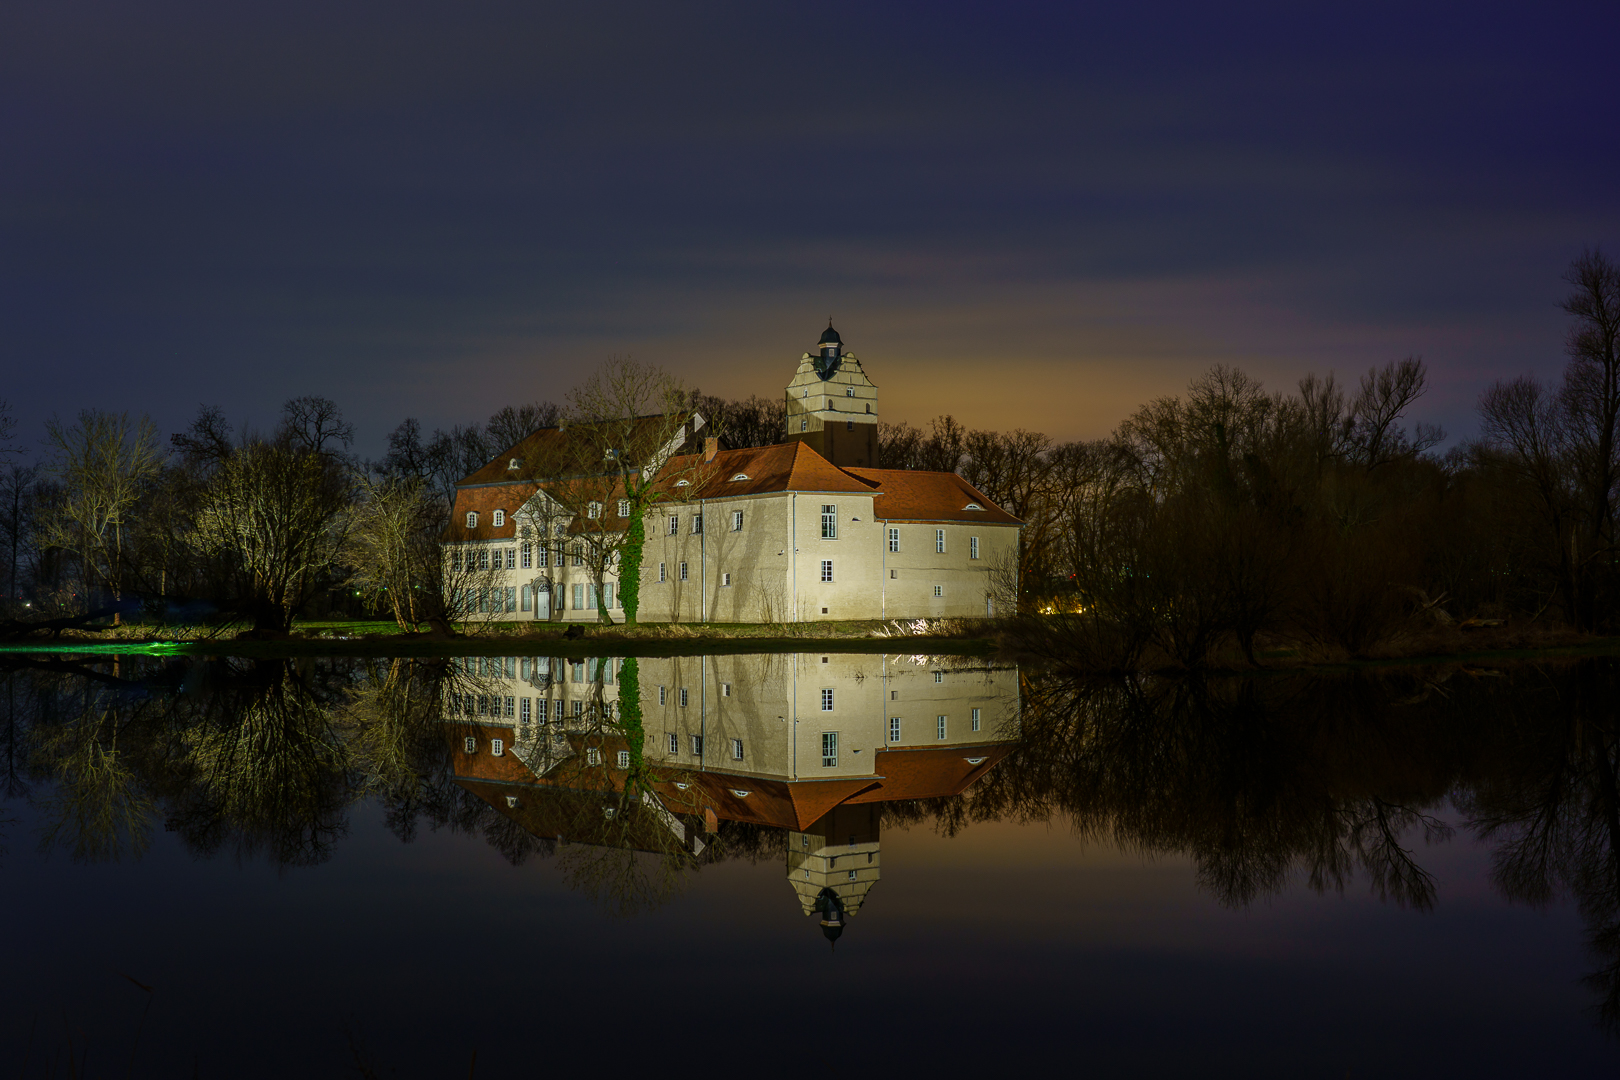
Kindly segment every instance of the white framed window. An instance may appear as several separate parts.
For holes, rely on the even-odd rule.
[[[679,531],[679,514],[673,514],[668,516],[668,535],[678,535]]]
[[[936,736],[938,740],[944,740],[947,736],[947,715],[939,715],[937,718],[937,734]]]
[[[900,542],[900,529],[891,527],[888,531],[888,550],[892,553],[897,553],[901,551]]]
[[[517,569],[517,550],[514,548],[505,550],[505,566],[507,570]]]
[[[575,567],[579,567],[583,565],[583,554],[581,545],[575,543],[570,549],[571,565]]]
[[[834,690],[831,688],[823,688],[820,693],[821,699],[821,711],[833,711],[834,707]]]
[[[514,717],[515,711],[516,700],[514,696],[506,696],[504,700],[504,709],[503,713],[504,717],[509,719]]]
[[[658,704],[664,707],[667,703],[667,687],[660,685],[658,688]]]
[[[731,482],[747,481],[751,478],[745,473],[738,473],[730,478]]]
[[[532,545],[528,543],[524,543],[521,547],[520,564],[522,569],[531,569],[533,566],[533,556]]]
[[[458,549],[453,549],[451,555],[451,568],[452,572],[459,572],[462,568],[462,552]]]
[[[838,732],[822,732],[822,763],[824,768],[836,767],[838,763]]]
[[[543,544],[538,546],[538,567],[546,569],[549,565],[549,552],[547,547]]]
[[[722,581],[721,583],[723,587],[729,587],[731,584],[731,574],[728,572],[722,572]]]
[[[743,525],[743,511],[739,510],[731,512],[731,531],[736,532],[742,531]]]
[[[853,386],[846,387],[846,397],[856,397],[856,391]]]
[[[937,584],[933,586],[933,596],[938,598],[943,596],[942,585]]]
[[[600,749],[593,747],[587,748],[586,756],[587,764],[591,766],[597,766],[601,764],[601,758]]]
[[[946,553],[945,529],[936,529],[936,553]]]
[[[684,708],[688,706],[689,700],[689,692],[687,687],[679,687],[678,699],[679,707]]]
[[[497,509],[492,512],[492,526],[496,528],[504,527],[505,521],[505,511]]]
[[[688,575],[688,565],[684,560],[678,564],[678,572],[679,580],[683,582],[689,580]]]
[[[522,724],[526,725],[531,722],[532,714],[532,699],[528,697],[521,698],[520,713],[520,720]]]
[[[506,805],[510,808],[516,808],[520,806],[520,801],[518,797],[514,795],[506,795]]]
[[[598,519],[601,515],[603,505],[599,502],[594,500],[587,503],[587,517],[591,519]]]
[[[692,535],[701,535],[703,532],[703,518],[701,513],[693,514],[692,527]]]
[[[497,738],[491,740],[491,752],[493,756],[499,757],[504,755],[504,743],[502,739]]]
[[[979,559],[979,539],[976,535],[969,538],[969,555],[970,559],[975,560]]]
[[[977,503],[969,502],[964,508],[965,510],[974,511],[983,511],[983,506]]]
[[[473,529],[477,527],[478,515],[476,511],[468,511],[465,517],[466,528]]]
[[[669,753],[673,755],[679,753],[679,739],[678,734],[671,732],[668,736]]]
[[[623,770],[630,768],[630,754],[628,750],[619,750],[616,757],[617,768]]]
[[[836,504],[824,504],[821,508],[821,539],[837,539],[837,509]]]
[[[465,752],[469,754],[477,753],[477,740],[470,736],[465,738],[464,745]]]
[[[933,681],[936,683],[943,683],[943,671],[937,670],[933,672]]]
[[[658,574],[657,579],[658,583],[662,583],[666,582],[666,564],[663,562],[658,562]]]
[[[823,582],[831,582],[834,580],[833,575],[833,564],[832,560],[822,560],[820,564],[820,580]]]
[[[629,499],[620,499],[618,502],[618,516],[621,518],[629,518],[631,505]]]
[[[901,737],[901,718],[897,717],[891,717],[889,721],[889,732],[888,736],[890,742],[899,742]]]
[[[730,683],[722,683],[721,687],[722,697],[730,697],[732,693]]]
[[[572,716],[576,718],[582,717],[583,713],[583,701],[579,700],[574,700],[571,704],[571,708]]]
[[[699,735],[689,735],[691,751],[691,755],[702,758],[703,753],[703,736]]]
[[[981,712],[980,708],[973,708],[971,711],[971,730],[978,733],[981,729]]]
[[[744,760],[744,749],[743,740],[734,738],[730,740],[731,744],[732,759],[736,761],[740,761]]]
[[[490,569],[490,553],[488,548],[479,550],[478,557],[478,569],[483,570]]]

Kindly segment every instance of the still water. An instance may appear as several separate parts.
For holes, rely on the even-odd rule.
[[[981,659],[804,653],[761,656],[257,660],[0,656],[0,908],[7,918],[0,1058],[16,1076],[518,1076],[558,1069],[960,1072],[1046,1065],[1110,1075],[1381,1076],[1610,1073],[1620,998],[1620,804],[1615,713],[1620,663],[1395,671],[1328,678],[1082,681]]]

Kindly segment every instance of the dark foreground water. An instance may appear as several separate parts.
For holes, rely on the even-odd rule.
[[[1620,827],[1613,663],[1300,680],[1078,682],[975,660],[807,655],[581,662],[524,657],[447,662],[0,658],[0,768],[4,785],[0,905],[6,919],[0,1070],[18,1076],[519,1076],[552,1072],[958,1073],[1035,1067],[1103,1075],[1494,1076],[1610,1074],[1620,964]]]

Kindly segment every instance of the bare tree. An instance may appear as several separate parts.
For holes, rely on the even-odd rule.
[[[354,426],[345,421],[340,408],[330,399],[318,396],[305,396],[291,399],[284,403],[278,435],[296,450],[316,454],[339,454],[338,446],[347,451],[354,439]]]
[[[374,603],[386,600],[400,630],[412,630],[432,616],[444,614],[438,601],[439,536],[443,523],[443,514],[421,478],[408,476],[375,481],[360,476],[360,495],[346,539],[345,555],[353,584],[370,594]]]

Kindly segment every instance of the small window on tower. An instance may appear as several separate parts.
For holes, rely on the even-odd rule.
[[[846,397],[856,397],[856,392],[854,386],[846,387]]]

